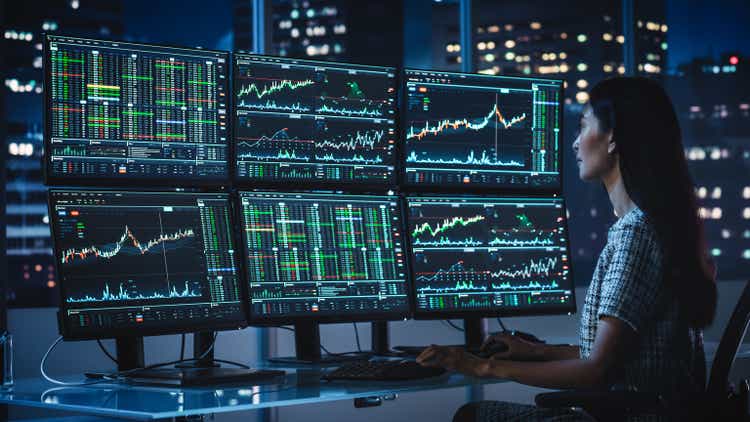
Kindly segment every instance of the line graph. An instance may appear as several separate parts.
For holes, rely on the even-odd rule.
[[[294,91],[298,89],[313,85],[315,83],[312,79],[296,80],[283,79],[279,80],[274,80],[269,84],[262,85],[262,87],[255,83],[251,83],[248,85],[242,85],[237,93],[238,99],[248,96],[253,96],[259,100],[263,98],[285,90]]]
[[[109,284],[105,282],[105,286],[99,297],[87,295],[77,298],[71,297],[67,298],[67,303],[83,303],[112,301],[139,300],[181,299],[188,298],[201,298],[203,293],[190,288],[188,280],[184,282],[184,288],[180,291],[173,285],[166,293],[158,292],[154,292],[150,294],[134,293],[128,293],[123,284],[119,283],[119,289],[116,293],[111,292]]]
[[[77,260],[84,261],[93,257],[103,259],[110,259],[122,253],[134,253],[125,248],[130,244],[137,254],[143,255],[151,251],[154,247],[165,244],[167,242],[175,242],[184,239],[194,237],[196,233],[191,229],[178,230],[177,232],[169,234],[161,234],[156,238],[150,240],[145,243],[141,243],[126,224],[123,233],[119,240],[112,244],[99,247],[94,245],[80,249],[69,249],[63,252],[61,260],[61,264],[68,264]],[[106,247],[111,245],[111,248]]]
[[[477,222],[485,220],[485,216],[481,215],[477,215],[466,218],[458,216],[458,217],[447,218],[433,227],[430,223],[424,223],[416,227],[412,232],[412,236],[416,237],[424,233],[428,233],[433,237],[438,234],[456,227],[464,227]]]
[[[310,112],[311,108],[298,102],[286,105],[284,104],[279,104],[274,100],[267,100],[262,103],[258,103],[246,102],[245,100],[241,100],[237,105],[241,108],[255,109],[262,111],[276,111],[296,113]]]
[[[503,116],[497,104],[494,104],[489,113],[485,116],[474,121],[465,118],[454,120],[445,119],[440,121],[433,125],[428,121],[425,122],[424,127],[420,128],[410,127],[406,137],[407,140],[414,139],[421,140],[429,135],[439,135],[443,132],[449,129],[458,130],[463,128],[474,131],[478,131],[485,128],[493,121],[493,117],[497,115],[497,121],[502,124],[505,129],[509,129],[518,123],[526,120],[526,113],[523,113],[508,120]]]
[[[481,156],[477,157],[474,150],[471,150],[465,159],[455,158],[443,159],[445,158],[431,158],[428,156],[424,158],[420,158],[414,150],[407,157],[406,161],[410,163],[439,164],[447,164],[487,166],[520,167],[524,167],[525,163],[522,161],[512,159],[505,161],[496,158],[492,158],[486,151],[482,151]]]

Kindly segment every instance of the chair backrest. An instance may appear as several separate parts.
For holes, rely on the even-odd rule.
[[[710,395],[720,397],[726,395],[729,379],[729,374],[739,348],[744,337],[750,321],[750,280],[745,286],[722,336],[711,369],[707,390]]]

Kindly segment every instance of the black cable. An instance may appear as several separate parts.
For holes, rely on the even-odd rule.
[[[281,326],[277,327],[277,328],[293,332],[294,332],[296,331],[292,328]]]
[[[456,325],[452,322],[448,320],[444,320],[445,324],[446,323],[455,329],[462,332],[466,331],[463,329],[465,328],[460,327]]]
[[[108,351],[106,349],[101,341],[102,340],[97,339],[96,341],[99,347],[105,355],[117,365],[119,365],[119,361]]]
[[[362,353],[362,349],[361,347],[359,334],[357,325],[354,321],[353,323],[353,327],[354,327],[356,341],[358,352]]]
[[[507,332],[508,331],[504,324],[503,323],[500,317],[497,317],[497,321],[499,325],[503,332]]]

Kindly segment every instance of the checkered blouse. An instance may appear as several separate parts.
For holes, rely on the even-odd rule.
[[[636,342],[629,350],[621,367],[613,374],[611,381],[613,388],[622,389],[659,392],[663,394],[704,390],[706,368],[701,331],[690,328],[680,314],[674,293],[663,283],[662,250],[653,228],[640,208],[635,208],[619,219],[610,229],[607,242],[598,260],[585,301],[580,326],[580,351],[582,359],[590,356],[596,335],[598,322],[602,316],[614,317],[626,323],[637,333]]]

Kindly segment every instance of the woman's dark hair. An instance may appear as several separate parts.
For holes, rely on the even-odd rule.
[[[692,327],[703,328],[713,321],[717,303],[717,292],[712,264],[708,257],[702,222],[698,215],[696,195],[685,157],[680,128],[674,108],[664,89],[654,80],[636,77],[621,77],[603,80],[590,91],[590,106],[603,132],[612,131],[612,139],[619,157],[619,164],[626,191],[652,224],[662,245],[664,256],[664,281],[676,296],[682,313]]]

